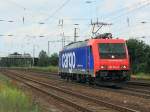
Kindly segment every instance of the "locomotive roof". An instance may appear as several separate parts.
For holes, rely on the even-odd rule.
[[[86,39],[85,41],[81,41],[70,43],[64,47],[64,50],[75,48],[87,46],[88,42]]]
[[[103,43],[107,42],[108,43],[116,42],[114,43],[118,42],[116,43],[122,43],[126,41],[122,39],[111,39],[113,38],[109,39],[104,39],[94,38],[92,39],[88,39],[84,41],[80,41],[69,43],[69,44],[65,46],[63,50],[69,50],[69,49],[82,47],[92,44],[94,42]]]

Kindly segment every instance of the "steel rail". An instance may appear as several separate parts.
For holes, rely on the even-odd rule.
[[[149,91],[146,91],[142,89],[137,89],[125,87],[123,90],[118,90],[114,89],[116,90],[109,88],[109,89],[104,87],[100,87],[95,85],[96,86],[92,86],[92,87],[98,89],[96,88],[101,89],[103,89],[104,90],[116,92],[125,94],[132,95],[138,97],[145,98],[146,99],[150,99],[150,96]],[[29,71],[24,71],[28,74],[29,73],[36,73],[39,75],[36,75],[44,78],[48,78],[50,77],[53,78],[50,76],[55,76],[58,74],[54,73],[55,74],[51,73],[51,74],[43,72],[39,72]],[[79,83],[70,82],[73,84],[77,84]],[[81,84],[84,86],[87,86],[85,85]]]
[[[143,98],[150,99],[150,96],[149,91],[147,91],[140,89],[135,89],[126,87],[122,90],[116,90],[114,91],[112,88],[111,91],[112,91],[121,93],[125,94],[123,93],[127,94],[139,97]],[[49,78],[51,74],[46,73],[44,72],[45,73],[41,72],[37,72],[29,71],[29,72],[33,73],[31,72],[36,73],[41,75],[37,75],[42,77],[45,78]],[[99,89],[108,90],[107,88],[106,88],[101,88]],[[52,74],[54,76],[57,74]],[[39,74],[42,73],[43,73],[43,75]],[[96,85],[95,88],[97,87]]]
[[[79,104],[77,104],[60,96],[56,95],[55,94],[48,91],[44,89],[32,84],[25,81],[26,80],[28,79],[21,77],[18,76],[16,77],[16,75],[17,74],[12,74],[15,75],[15,76],[14,76],[6,74],[9,72],[5,73],[7,72],[3,72],[5,75],[16,80],[25,84],[28,85],[28,86],[33,88],[37,90],[50,96],[70,106],[71,106],[76,109],[83,112],[95,112],[84,107]],[[18,77],[21,78],[19,80]],[[29,80],[32,81],[32,79]],[[41,83],[36,83],[39,84]],[[35,82],[34,80],[33,82]],[[25,80],[22,80],[23,79]]]
[[[78,93],[76,93],[72,91],[64,89],[51,85],[50,85],[46,83],[31,79],[32,78],[28,78],[24,76],[21,76],[21,74],[17,74],[9,71],[10,73],[16,75],[21,78],[24,78],[25,80],[29,80],[42,85],[45,86],[55,89],[62,92],[76,96],[81,98],[87,100],[91,101],[100,105],[102,105],[106,107],[111,108],[118,111],[125,112],[139,112],[139,111],[125,107],[118,105],[114,105],[116,104],[111,103],[101,100],[97,99],[93,97],[88,96]]]
[[[141,86],[150,87],[150,83],[143,82],[137,81],[130,81],[126,84],[132,85]]]
[[[141,82],[140,80],[139,81],[132,81],[132,80],[126,83],[130,85],[137,85],[138,86],[139,85],[139,86],[147,86],[147,87],[150,87],[150,83],[147,83],[147,82]],[[58,75],[58,73],[55,72],[43,72],[43,71],[35,71],[35,70],[30,70],[28,69],[26,71],[29,71],[29,72],[40,73],[43,74],[43,76],[46,75],[48,77],[52,75]],[[18,70],[18,69],[14,69],[14,70]],[[24,71],[25,71],[25,68]],[[42,76],[42,75],[41,76]]]

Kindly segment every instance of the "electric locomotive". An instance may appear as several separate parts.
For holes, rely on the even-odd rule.
[[[114,39],[110,33],[105,33],[107,34],[102,34],[94,38],[88,39],[88,40],[71,43],[65,46],[63,50],[59,52],[59,74],[63,79],[74,80],[80,82],[88,82],[91,84],[95,83],[98,84],[121,84],[126,82],[131,79],[130,78],[130,67],[128,51],[126,44],[126,41],[123,39]]]

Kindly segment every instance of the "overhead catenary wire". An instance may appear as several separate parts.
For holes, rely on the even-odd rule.
[[[70,2],[72,0],[67,0],[59,7],[50,15],[45,19],[45,21],[49,20],[51,17],[54,18],[54,15],[58,12]],[[14,5],[22,9],[23,10],[29,11],[30,12],[34,12],[30,10],[22,5],[18,4],[18,3],[12,0],[6,0],[12,3]],[[92,19],[88,18],[64,18],[67,20],[76,20],[83,21],[88,20],[88,21]],[[47,16],[48,14],[47,12],[47,14],[45,13]],[[43,22],[42,22],[43,24],[45,23]],[[39,24],[41,23],[40,21]],[[55,17],[55,19],[56,19],[56,18]]]
[[[112,13],[106,14],[108,15],[104,17],[105,19],[103,20],[107,20],[108,19],[112,21],[110,22],[114,25],[117,25],[117,22],[116,22],[119,18],[120,20],[120,17],[130,13],[132,13],[132,12],[147,6],[150,4],[150,0],[144,0],[146,1],[142,1],[128,6],[122,8],[116,11],[115,11]],[[118,15],[118,14],[119,12],[119,16],[114,15],[116,14]]]
[[[34,16],[33,15],[36,13],[34,11],[26,7],[21,4],[18,3],[13,0],[7,0],[4,2],[8,2],[14,6],[15,6],[21,9],[26,12],[29,12],[27,13],[29,17],[30,15],[31,17],[31,14],[28,13],[32,13],[32,17],[33,19]],[[41,14],[46,16],[50,14],[48,13],[39,11],[38,14]],[[25,19],[27,15],[24,15],[24,17],[22,17],[23,21],[24,24],[25,20]],[[36,22],[36,25],[38,23],[39,25],[39,22]],[[16,22],[18,21],[13,21]],[[35,22],[35,21],[34,20],[34,22]]]
[[[47,21],[51,18],[57,14],[57,12],[58,12],[68,4],[71,0],[67,0],[59,7],[51,14],[43,21]]]
[[[51,17],[55,18],[53,16],[59,11],[66,5],[67,5],[67,2],[68,4],[70,0],[66,0],[62,5],[55,10],[52,14],[47,17],[48,18],[44,20],[47,20]],[[29,11],[32,12],[34,11],[31,11],[22,5],[21,5],[16,2],[12,0],[7,0],[7,1],[16,6],[22,9],[23,10]],[[66,17],[66,20],[80,20],[81,21],[90,20],[90,18],[73,18],[67,19]],[[44,24],[46,23],[43,22],[39,22],[40,25],[41,23]],[[14,20],[13,22],[15,22]],[[47,14],[48,16],[48,13]],[[23,17],[23,19],[24,19],[24,18]]]
[[[117,15],[123,12],[125,12],[125,11],[130,9],[131,8],[136,7],[145,3],[149,1],[150,0],[144,0],[146,1],[141,1],[137,3],[132,4],[124,7],[116,10],[105,15],[103,17],[106,19],[112,16],[112,17],[116,15],[117,13]]]
[[[117,25],[116,21],[119,19],[120,19],[120,17],[135,11],[145,7],[149,5],[150,4],[150,0],[146,0],[142,2],[139,2],[135,4],[128,6],[116,11],[114,14],[117,13],[117,15],[119,11],[119,16],[114,16],[114,18],[108,18],[112,16],[113,17],[112,15],[108,15],[107,19],[106,16],[104,20],[109,19],[111,20],[111,24],[112,22],[114,26],[114,24]]]
[[[56,11],[57,11],[61,10],[65,5],[65,3],[66,5],[68,1],[69,1],[71,0],[67,0],[59,7],[58,7]],[[18,3],[17,5],[16,3],[16,7],[18,5],[20,8],[24,9],[26,7],[21,6],[20,4],[20,7]],[[51,17],[52,14],[54,14],[54,16],[52,16],[54,19],[55,14],[53,13],[48,17]],[[73,18],[77,20],[78,19],[79,20],[83,20],[79,18]],[[7,0],[10,1],[14,1],[12,0]],[[123,11],[123,9],[119,10],[122,11]],[[128,7],[123,8],[126,9]],[[149,0],[145,0],[147,1]],[[14,4],[15,4],[15,3],[14,2]],[[58,9],[59,9],[60,10],[58,10]],[[58,12],[56,12],[56,13],[57,13]],[[86,18],[85,19],[86,21]],[[87,20],[88,20],[88,19],[87,18]]]
[[[0,19],[0,22],[4,22],[13,23],[17,21],[13,20],[12,20]]]
[[[126,10],[127,9],[131,8],[129,7],[137,6],[139,4],[145,3],[149,1],[150,0],[145,0],[145,1],[137,3],[138,4],[134,4],[130,6],[127,6],[114,12],[111,14],[112,13],[108,14],[108,16],[115,15],[113,14],[118,13]],[[54,15],[59,11],[71,1],[72,0],[67,0],[59,7],[50,15],[44,20],[47,20]],[[17,6],[23,9],[24,10],[25,8],[28,12],[29,10],[27,8],[23,6],[12,0],[6,0]],[[73,18],[71,19],[81,20],[85,20],[86,19],[87,21],[87,18]],[[46,14],[48,15],[48,13]],[[54,17],[53,16],[53,18],[54,18]],[[89,19],[90,19],[90,18],[89,17]]]
[[[123,8],[122,12],[124,9],[124,12],[123,12],[117,16],[116,16],[112,18],[110,18],[106,17],[105,20],[111,20],[113,22],[118,21],[116,20],[121,19],[119,18],[125,15],[140,9],[142,8],[146,8],[145,7],[150,5],[150,0],[144,0],[146,1],[136,3],[136,4],[131,5],[124,8]]]
[[[146,8],[145,7],[150,5],[150,0],[147,0],[142,3],[144,4],[141,3],[140,5],[138,2],[139,6],[135,6],[134,8],[132,7],[131,9],[133,10],[130,10],[124,14],[128,14],[132,12],[133,12],[142,8]],[[118,28],[120,29],[116,31],[119,31],[123,29],[124,30],[118,33],[120,34],[124,33],[127,32],[125,33],[129,32],[129,30],[128,32],[129,28],[126,28],[125,26],[120,28]],[[117,21],[119,18],[120,17],[124,15],[120,15],[112,19],[113,22]],[[128,23],[128,27],[132,27],[132,30],[136,28],[137,27],[137,23],[135,24],[133,25],[135,26],[131,25],[133,26],[129,26],[130,23]],[[149,22],[142,20],[143,21],[139,23],[145,24],[148,24]],[[116,23],[115,25],[117,25]],[[139,29],[139,28],[138,27],[138,29]],[[136,30],[137,32],[137,29]],[[130,32],[131,34],[131,31]]]

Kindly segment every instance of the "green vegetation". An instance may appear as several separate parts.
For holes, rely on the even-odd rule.
[[[138,74],[133,74],[131,77],[134,79],[139,79],[146,80],[150,80],[150,74],[140,73],[136,73]]]
[[[47,67],[37,67],[27,68],[30,70],[35,71],[48,72],[58,72],[58,67],[56,66],[49,66]]]
[[[146,75],[150,75],[150,45],[145,44],[142,40],[133,39],[129,39],[127,42],[127,44],[129,52],[131,65],[131,69],[133,73],[133,74],[144,73],[143,75],[146,74]]]
[[[43,66],[48,66],[49,64],[49,58],[45,51],[42,50],[39,54],[38,66],[45,67]]]
[[[54,66],[58,66],[58,62],[59,58],[57,53],[55,53],[51,55],[49,59],[50,63],[50,65]]]
[[[11,81],[6,77],[1,74],[0,75],[0,112],[39,112],[39,107],[33,103],[32,104],[31,98],[26,95],[25,94],[25,93],[18,89],[13,86]]]
[[[51,65],[52,66],[57,66],[58,64],[58,54],[56,53],[53,54],[49,57],[46,53],[46,52],[42,50],[39,54],[39,59],[37,65],[38,66],[42,67],[46,67]]]

